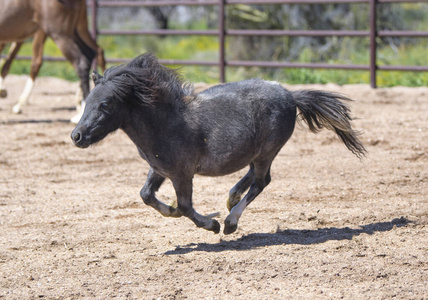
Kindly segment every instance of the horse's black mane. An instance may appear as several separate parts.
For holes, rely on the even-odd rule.
[[[176,70],[165,67],[159,63],[157,58],[154,54],[146,53],[135,58],[128,63],[106,69],[104,77],[97,82],[103,84],[110,82],[114,84],[113,91],[122,101],[134,101],[141,105],[155,105],[159,103],[170,104],[184,104],[184,97],[189,96],[193,94],[193,87],[184,81],[182,77]]]

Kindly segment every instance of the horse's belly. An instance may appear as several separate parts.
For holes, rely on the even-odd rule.
[[[201,160],[199,164],[196,167],[196,173],[200,175],[209,176],[222,176],[230,174],[238,171],[248,166],[252,161],[253,156],[239,156],[241,157],[236,157],[229,159],[209,158],[206,160]]]

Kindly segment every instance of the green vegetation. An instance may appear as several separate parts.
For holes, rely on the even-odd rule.
[[[43,64],[39,74],[39,76],[50,76],[63,78],[72,81],[77,81],[78,77],[70,63],[66,62],[53,62],[45,61]],[[29,74],[31,65],[30,61],[26,60],[15,60],[11,67],[10,73],[15,74]],[[62,57],[62,53],[60,51],[50,38],[48,39],[45,45],[44,50],[44,55]],[[31,43],[27,41],[22,47],[19,53],[20,56],[32,56],[32,50]]]
[[[309,38],[297,38],[279,37],[263,38],[255,37],[239,38],[228,37],[226,58],[230,60],[241,59],[304,62],[369,65],[369,38],[350,37],[340,38],[331,37],[314,41]],[[100,36],[98,42],[104,48],[107,59],[112,58],[129,59],[148,51],[155,53],[160,59],[179,59],[217,62],[219,58],[219,45],[217,37],[205,36],[170,36],[166,37],[146,36]],[[331,69],[298,69],[292,68],[282,69],[226,67],[226,81],[235,81],[253,77],[257,77],[294,84],[325,83],[333,82],[338,84],[369,83],[369,72]],[[428,42],[426,38],[384,38],[378,40],[377,60],[379,65],[428,66],[428,59],[426,52]],[[425,30],[428,18],[428,6],[421,4],[403,4],[399,6],[385,6],[379,22],[385,29]],[[272,29],[279,29],[274,26],[288,27],[286,18],[291,18],[287,13],[291,9],[275,9],[267,10],[263,7],[240,5],[229,12],[235,19],[228,21],[230,28],[251,28],[252,23],[256,28],[262,23]],[[379,86],[428,86],[428,72],[406,72],[378,71],[377,82]],[[367,6],[355,6],[343,7],[331,5],[324,9],[337,10],[341,17],[339,28],[367,30]],[[184,66],[181,70],[184,77],[190,81],[214,83],[219,81],[219,67],[195,66]],[[74,81],[78,79],[71,65],[66,62],[45,62],[40,72],[40,76],[55,76]],[[178,29],[212,29],[214,16],[209,23],[206,17],[201,16],[185,23],[170,22],[169,28]],[[29,74],[30,61],[14,61],[11,72],[17,74]],[[51,56],[63,56],[50,38],[46,43],[44,54]],[[31,56],[31,43],[26,43],[20,51],[20,55]],[[306,7],[302,7],[301,15],[310,17],[313,12]],[[215,10],[207,13],[215,16]],[[241,15],[243,21],[238,20]],[[320,15],[324,16],[322,9]]]
[[[169,38],[143,37],[106,36],[100,38],[99,43],[104,47],[107,58],[130,58],[147,51],[151,51],[157,54],[159,58],[178,59],[191,59],[205,61],[218,61],[218,44],[215,37],[173,37]],[[227,67],[226,77],[229,82],[248,78],[257,77],[284,82],[291,84],[326,83],[333,82],[338,84],[369,83],[369,73],[365,71],[358,71],[327,69],[271,69],[261,68]],[[427,40],[416,44],[403,45],[396,49],[388,47],[382,47],[378,53],[378,64],[383,65],[427,65],[426,50],[428,46]],[[428,86],[428,72],[406,72],[378,71],[377,81],[379,86],[394,86],[398,85],[411,86]],[[185,78],[194,82],[204,82],[213,83],[218,82],[218,68],[203,66],[184,66],[181,71]],[[54,76],[73,81],[79,80],[71,65],[66,62],[49,62],[45,61],[40,72],[40,76]],[[343,64],[349,63],[368,65],[369,55],[367,47],[364,52],[360,50],[345,59],[345,53],[337,59],[328,62],[332,64],[338,63]],[[11,74],[28,74],[30,69],[30,61],[16,61],[12,64]],[[308,48],[301,53],[298,62],[318,62],[316,53]],[[45,55],[56,56],[61,56],[60,52],[52,41],[48,40],[45,47]],[[31,56],[31,43],[26,43],[20,51],[20,55]],[[344,53],[348,50],[344,48]]]

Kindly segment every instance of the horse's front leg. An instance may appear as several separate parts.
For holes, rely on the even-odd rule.
[[[17,104],[14,105],[12,109],[13,113],[17,114],[21,113],[22,107],[27,104],[29,98],[33,89],[35,82],[37,76],[39,72],[43,62],[43,52],[44,44],[48,36],[43,30],[38,30],[35,34],[33,39],[32,46],[32,54],[30,74],[30,78],[28,78],[26,84]]]
[[[174,188],[176,192],[177,198],[178,209],[182,215],[187,217],[195,223],[197,227],[201,227],[207,230],[212,231],[215,233],[219,233],[220,229],[220,223],[212,218],[218,215],[218,213],[211,214],[207,216],[201,215],[194,210],[192,203],[192,178],[186,178],[186,176],[182,176],[172,180]]]
[[[151,168],[148,175],[146,182],[144,186],[140,191],[140,195],[143,200],[145,204],[151,206],[158,211],[164,216],[169,217],[181,217],[182,215],[175,205],[167,205],[158,200],[155,196],[155,194],[159,189],[166,178],[158,174]]]

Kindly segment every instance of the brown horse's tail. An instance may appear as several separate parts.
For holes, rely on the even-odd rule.
[[[352,101],[352,100],[342,95],[335,93],[311,90],[303,90],[292,92],[297,107],[300,112],[298,116],[298,120],[302,120],[308,125],[310,130],[315,133],[319,132],[322,128],[326,128],[335,132],[345,144],[348,149],[360,159],[365,156],[367,152],[364,146],[358,137],[361,133],[352,129],[351,124],[352,118],[350,114],[350,109],[348,105],[341,101]]]

